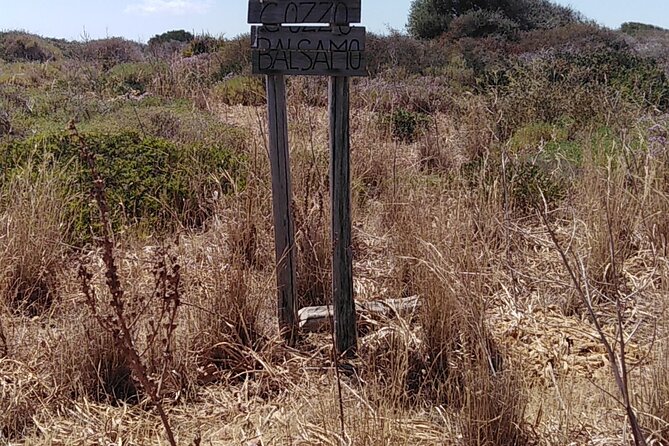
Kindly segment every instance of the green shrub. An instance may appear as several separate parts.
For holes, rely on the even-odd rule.
[[[429,116],[420,112],[414,112],[401,108],[396,110],[389,115],[383,115],[381,119],[383,126],[390,126],[393,137],[404,142],[412,142],[416,139],[418,132],[426,128],[429,122]]]
[[[609,161],[614,162],[618,162],[623,149],[623,142],[615,130],[609,126],[603,125],[594,129],[589,136],[589,150],[588,154],[593,164],[602,166],[606,166]]]
[[[490,190],[501,185],[507,185],[509,202],[513,211],[523,215],[529,215],[534,213],[536,209],[544,209],[544,199],[549,208],[555,208],[566,198],[568,191],[568,178],[554,171],[550,162],[540,159],[534,159],[530,157],[513,157],[503,166],[499,158],[486,160],[478,158],[462,166],[461,171],[466,183],[472,189]]]
[[[12,131],[12,126],[9,115],[5,110],[0,110],[0,137],[10,134]]]
[[[557,5],[548,0],[414,0],[411,5],[408,23],[407,27],[412,35],[419,38],[434,38],[450,30],[455,25],[458,18],[469,16],[459,26],[478,35],[496,34],[501,30],[515,30],[550,29],[582,20],[581,16],[568,7]]]
[[[652,31],[668,31],[665,29],[654,25],[635,22],[626,22],[620,25],[620,31],[626,34],[633,36],[637,36],[645,32]]]
[[[669,79],[663,69],[655,60],[641,57],[627,51],[598,51],[596,52],[583,52],[573,55],[565,55],[566,60],[575,66],[583,68],[583,81],[585,82],[609,85],[622,92],[629,100],[643,104],[657,107],[664,111],[669,110]]]
[[[222,80],[231,75],[238,75],[242,74],[249,75],[251,70],[251,48],[248,42],[251,37],[247,34],[243,34],[233,39],[220,41],[214,59],[218,66],[218,73],[215,78]]]
[[[411,5],[407,27],[413,37],[425,39],[431,39],[439,36],[446,31],[452,18],[449,14],[444,14],[439,9],[436,1],[432,0],[414,0]]]
[[[188,42],[188,46],[184,49],[183,54],[186,57],[196,56],[202,54],[208,54],[216,52],[220,47],[221,43],[219,39],[208,35],[201,35],[194,38],[194,39]]]
[[[25,33],[17,32],[10,32],[8,33],[0,33],[0,58],[10,62],[24,61],[43,62],[60,58],[62,54],[58,48],[46,40],[40,37]]]
[[[192,227],[200,227],[213,211],[214,196],[228,192],[233,185],[228,181],[243,182],[243,161],[234,155],[229,148],[214,144],[199,143],[189,144],[177,144],[158,138],[142,136],[136,132],[127,131],[111,134],[89,133],[84,136],[98,163],[98,168],[104,179],[109,201],[112,206],[112,222],[116,230],[131,226],[139,225],[141,230],[148,232],[167,230],[176,224]],[[10,142],[0,147],[0,171],[4,172],[0,186],[11,178],[12,172],[24,165],[30,158],[51,157],[70,172],[73,190],[77,191],[77,199],[73,201],[73,242],[80,243],[89,239],[89,228],[97,219],[87,197],[91,188],[90,173],[79,158],[79,147],[74,146],[68,135],[62,133]]]
[[[486,10],[473,10],[454,19],[449,26],[449,35],[454,38],[469,37],[481,37],[493,35],[508,37],[513,37],[519,29],[519,24],[512,20],[499,10],[492,11]]]
[[[149,38],[148,44],[150,47],[156,45],[164,43],[168,43],[174,41],[181,42],[185,43],[190,42],[196,38],[193,34],[182,29],[183,30],[174,30],[163,33],[159,35],[156,35],[150,39]]]
[[[138,43],[122,38],[115,37],[103,39],[94,40],[84,43],[80,49],[81,55],[86,61],[94,61],[100,63],[105,71],[118,64],[136,62],[143,60],[142,45]]]
[[[567,187],[563,180],[549,169],[549,165],[526,160],[519,160],[510,164],[507,174],[509,188],[511,192],[513,208],[522,213],[531,213],[536,209],[543,209],[544,205],[544,199],[549,208],[553,208],[566,197]]]
[[[550,123],[541,122],[531,123],[518,129],[514,134],[509,141],[509,147],[513,154],[527,153],[527,150],[534,148],[551,141],[561,141],[567,139],[569,133],[564,129],[556,126]]]
[[[511,155],[530,156],[536,156],[543,152],[543,156],[552,159],[563,159],[569,162],[577,165],[581,163],[582,159],[582,153],[580,144],[576,141],[571,140],[570,130],[568,125],[563,124],[554,124],[543,122],[529,124],[519,128],[509,140],[509,147]]]
[[[402,69],[409,73],[418,73],[424,66],[423,60],[426,44],[422,42],[405,35],[395,34],[387,36],[373,34],[368,32],[366,45],[367,51],[367,67],[368,71],[371,76],[376,76],[387,70],[391,69],[396,71]]]
[[[491,35],[480,38],[465,37],[460,39],[456,42],[456,47],[466,62],[467,67],[472,70],[478,85],[483,84],[485,89],[490,85],[500,85],[500,79],[504,79],[509,68],[513,65],[513,61],[509,56],[509,44],[506,39],[497,35]]]
[[[112,94],[121,95],[133,94],[134,95],[147,93],[154,79],[156,70],[153,65],[146,63],[124,63],[113,66],[105,75],[105,83],[108,89]]]
[[[620,51],[627,50],[629,46],[622,35],[614,31],[592,23],[583,23],[577,22],[549,29],[533,30],[520,33],[517,41],[510,47],[509,52],[516,54],[522,54],[542,52],[549,50],[565,53],[573,53],[603,51]]]
[[[519,24],[520,28],[524,30],[547,30],[583,21],[583,17],[580,14],[569,7],[556,4],[549,0],[508,0],[500,2],[507,5],[501,6],[509,18]]]
[[[113,134],[119,132],[134,132],[146,136],[167,139],[176,144],[184,145],[205,144],[223,147],[235,154],[243,154],[246,137],[246,132],[240,128],[221,122],[217,117],[194,108],[193,103],[185,100],[174,101],[154,96],[148,96],[139,100],[122,98],[113,102],[115,108],[95,116],[79,125],[79,130],[89,133]]]
[[[633,64],[628,67],[600,64],[605,71],[602,75],[596,64],[586,66],[587,54],[548,53],[543,55],[535,55],[528,59],[519,58],[509,69],[503,71],[503,81],[496,84],[479,84],[480,91],[485,92],[490,105],[500,117],[497,128],[500,140],[508,140],[520,127],[538,122],[560,125],[567,118],[574,132],[584,131],[612,120],[621,124],[649,107],[666,107],[667,99],[663,76],[653,77],[639,73],[640,67]],[[644,91],[640,90],[640,85],[651,85]],[[624,99],[614,101],[612,97]],[[594,54],[593,59],[601,57]]]
[[[227,105],[234,105],[257,106],[265,104],[266,98],[264,84],[260,78],[247,76],[236,76],[229,79],[219,82],[212,87],[212,93],[214,98]]]

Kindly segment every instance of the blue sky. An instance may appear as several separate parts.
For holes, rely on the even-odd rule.
[[[46,36],[80,40],[84,35],[94,39],[108,36],[122,36],[134,40],[145,41],[154,35],[173,29],[185,29],[196,33],[207,32],[214,35],[224,34],[231,37],[247,31],[246,16],[247,0],[0,0],[0,30],[20,29]],[[623,21],[639,21],[669,28],[669,0],[559,0],[558,3],[570,5],[600,23],[610,27],[618,27]],[[411,0],[363,0],[363,24],[375,32],[384,32],[390,27],[403,30]]]

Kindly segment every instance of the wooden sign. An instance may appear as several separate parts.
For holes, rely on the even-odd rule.
[[[304,0],[249,0],[248,23],[263,24],[279,24],[320,23],[340,25],[346,25],[352,23],[361,23],[361,0],[314,0],[310,1]]]
[[[256,50],[253,54],[253,74],[327,75],[336,76],[366,76],[366,60],[363,52],[365,48],[365,27],[336,26],[332,27],[316,27],[300,26],[296,27],[274,26],[261,26],[251,28],[252,46]]]
[[[364,51],[366,44],[366,29],[362,27],[336,26],[292,26],[254,26],[251,30],[252,48],[260,50],[322,51]]]

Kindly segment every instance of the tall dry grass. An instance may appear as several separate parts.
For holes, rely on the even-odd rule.
[[[650,380],[645,408],[646,414],[642,414],[642,418],[646,423],[646,427],[653,437],[663,444],[669,442],[669,380],[666,371],[669,366],[669,349],[666,338],[657,345],[657,354],[654,363],[650,372]]]
[[[0,278],[0,292],[4,305],[13,310],[35,316],[49,310],[51,304],[59,298],[59,278],[66,255],[70,217],[69,204],[71,197],[64,174],[46,160],[40,163],[32,162],[21,168],[11,172],[5,172],[5,186],[0,195]]]

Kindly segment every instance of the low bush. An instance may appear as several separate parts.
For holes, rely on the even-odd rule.
[[[117,95],[137,95],[146,93],[152,85],[156,70],[156,66],[146,63],[124,63],[113,66],[105,75],[105,83],[110,93]]]
[[[660,65],[654,60],[641,57],[627,51],[600,51],[596,52],[583,52],[573,55],[566,56],[566,61],[578,68],[582,68],[582,81],[586,83],[610,85],[617,90],[622,92],[628,100],[645,105],[657,107],[664,111],[669,111],[669,78]]]
[[[10,118],[8,113],[4,110],[0,110],[0,137],[7,135],[11,133],[12,133],[12,126]]]
[[[484,79],[486,84],[492,83],[496,84],[500,82],[490,82],[490,79],[494,79],[500,72],[504,73],[513,64],[512,60],[508,57],[510,44],[506,39],[502,38],[498,35],[491,35],[479,38],[466,37],[459,39],[455,42],[455,46],[466,62],[466,66],[472,71],[479,84]],[[491,77],[492,74],[496,75]]]
[[[550,50],[577,53],[584,51],[592,52],[605,50],[614,51],[621,51],[627,49],[628,45],[623,37],[618,33],[592,23],[571,23],[566,25],[544,30],[534,30],[521,33],[517,41],[513,43],[509,49],[512,54],[530,54]]]
[[[571,133],[589,129],[600,122],[624,120],[628,111],[639,110],[639,105],[626,101],[611,101],[615,94],[611,85],[588,80],[593,74],[589,68],[575,66],[560,56],[548,54],[528,61],[518,61],[511,67],[503,72],[504,81],[494,85],[480,85],[481,89],[486,91],[489,106],[499,118],[497,126],[498,137],[504,142],[522,127],[539,122],[558,126],[568,121]]]
[[[624,33],[632,36],[636,36],[645,32],[651,31],[668,31],[665,29],[654,25],[637,22],[626,22],[620,25],[620,31]]]
[[[529,124],[518,129],[514,134],[509,141],[509,147],[511,155],[530,156],[540,156],[551,158],[564,159],[577,165],[581,163],[582,157],[581,149],[578,142],[573,140],[569,123],[551,124],[543,122]]]
[[[179,42],[186,43],[190,42],[195,39],[195,36],[191,33],[182,29],[180,30],[174,30],[163,33],[155,36],[148,40],[148,44],[150,47],[156,45],[172,42]]]
[[[414,37],[428,39],[437,37],[446,32],[450,32],[466,23],[465,28],[470,30],[479,35],[486,35],[503,30],[506,37],[513,37],[513,31],[507,35],[505,31],[541,29],[550,29],[582,20],[582,16],[570,8],[555,4],[548,0],[480,0],[458,1],[424,0],[414,0],[412,3],[407,27]],[[463,23],[457,22],[464,17]]]
[[[45,62],[59,58],[63,55],[58,48],[43,38],[29,34],[20,32],[10,32],[8,33],[0,33],[0,58],[10,62],[28,61],[33,62]]]
[[[265,87],[261,79],[256,77],[242,76],[236,76],[217,83],[212,88],[212,92],[213,98],[227,105],[259,106],[265,104],[266,98]]]
[[[528,30],[537,29],[542,30],[546,30],[574,23],[578,23],[583,21],[583,16],[569,7],[557,4],[549,0],[517,0],[505,2],[510,6],[505,7],[504,9],[509,18],[518,23],[521,29]]]
[[[189,41],[186,47],[183,52],[184,57],[198,56],[197,55],[213,53],[217,51],[220,48],[221,42],[220,40],[214,37],[207,35],[200,35]]]
[[[141,44],[123,38],[116,37],[103,39],[94,40],[84,43],[79,50],[81,56],[84,60],[97,62],[101,64],[103,69],[107,70],[118,64],[136,62],[143,60],[143,49]]]
[[[430,43],[416,40],[406,35],[401,34],[395,31],[389,35],[383,36],[370,33],[367,38],[367,62],[368,72],[373,76],[378,75],[388,70],[396,71],[402,71],[407,74],[417,74],[423,71],[429,64],[428,59],[437,52],[430,51]]]
[[[476,159],[461,166],[462,175],[471,190],[480,189],[490,192],[500,187],[506,188],[509,207],[519,216],[535,215],[537,209],[542,210],[546,204],[550,209],[554,209],[561,204],[567,196],[569,189],[568,178],[554,171],[552,161],[542,158],[524,156],[509,158],[503,165],[498,157],[488,160]]]
[[[389,126],[393,137],[404,142],[413,142],[418,135],[418,133],[426,128],[429,122],[429,118],[426,114],[419,112],[414,112],[401,108],[388,115],[383,115],[381,119],[382,126]]]
[[[252,63],[251,60],[251,48],[249,44],[250,37],[247,33],[232,39],[228,39],[220,41],[215,55],[215,59],[218,66],[218,70],[217,79],[222,80],[232,75],[250,75]]]
[[[513,38],[519,29],[519,25],[499,10],[492,11],[488,10],[473,10],[454,19],[450,24],[448,33],[452,38],[471,37],[475,38],[493,35],[502,36],[508,38]]]
[[[226,192],[237,185],[229,182],[243,182],[243,161],[234,154],[230,148],[218,144],[202,142],[187,144],[178,144],[154,137],[144,136],[132,131],[121,131],[112,134],[90,133],[85,135],[85,139],[98,160],[98,167],[105,181],[110,203],[113,203],[112,220],[115,230],[139,224],[145,232],[160,231],[176,225],[200,227],[213,211],[213,196]],[[53,162],[68,170],[75,199],[71,204],[73,217],[71,238],[75,244],[90,239],[90,227],[93,221],[91,208],[87,205],[91,182],[90,175],[79,160],[79,150],[66,134],[52,134],[8,143],[0,148],[0,165],[7,181],[17,169],[26,164],[29,154],[39,158],[53,157]]]
[[[231,153],[238,154],[243,153],[247,135],[245,131],[237,127],[223,123],[211,114],[196,109],[191,101],[179,100],[174,101],[156,96],[148,96],[138,100],[131,98],[117,98],[113,103],[113,108],[105,113],[94,114],[78,126],[83,132],[92,133],[113,134],[120,131],[127,132],[133,132],[146,136],[167,139],[178,145],[211,145],[219,147],[226,147]]]
[[[522,160],[512,163],[507,172],[507,179],[512,201],[512,207],[520,213],[530,215],[544,208],[544,202],[552,210],[567,196],[567,186],[557,174],[552,173],[548,164],[539,162]]]
[[[379,77],[359,80],[353,90],[352,103],[354,107],[365,107],[370,110],[386,114],[388,119],[394,111],[401,109],[414,113],[427,114],[452,111],[458,108],[458,103],[451,78],[443,75],[432,77],[412,77],[401,80],[395,80]],[[386,124],[390,122],[387,118]]]

